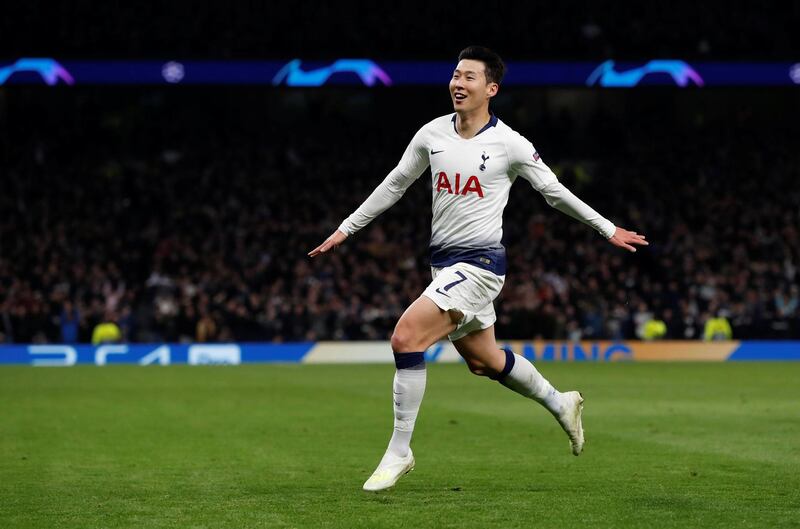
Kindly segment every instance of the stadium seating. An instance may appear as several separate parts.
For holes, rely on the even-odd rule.
[[[73,92],[16,91],[7,93],[5,136],[14,136],[1,155],[5,191],[0,197],[0,336],[6,342],[56,342],[77,339],[88,343],[92,327],[110,310],[130,341],[283,341],[336,339],[386,339],[404,308],[421,293],[430,278],[426,257],[430,218],[430,182],[423,175],[398,205],[333,253],[311,261],[305,255],[363,200],[397,160],[414,131],[427,120],[448,110],[447,101],[432,91],[370,92],[266,92],[240,89],[176,92],[84,89]],[[797,268],[800,264],[798,171],[797,124],[767,116],[770,98],[780,110],[792,94],[761,96],[728,113],[728,105],[748,94],[730,91],[709,104],[698,95],[589,95],[611,100],[583,119],[565,106],[541,105],[542,93],[510,92],[497,105],[501,118],[528,136],[567,186],[612,220],[647,234],[653,245],[631,256],[613,248],[590,229],[555,212],[524,181],[516,182],[504,221],[510,267],[506,287],[498,301],[498,335],[504,338],[632,338],[652,316],[667,323],[667,338],[701,338],[705,320],[720,313],[731,321],[734,338],[800,338]],[[397,120],[380,119],[395,111],[397,93],[408,100]],[[674,108],[693,107],[681,117]]]

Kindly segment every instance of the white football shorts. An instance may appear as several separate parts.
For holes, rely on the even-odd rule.
[[[464,263],[458,263],[444,268],[431,267],[433,279],[422,294],[433,301],[441,310],[448,311],[454,309],[460,311],[464,316],[453,332],[448,335],[449,341],[455,341],[472,332],[490,327],[496,322],[496,317],[493,302],[502,289],[506,276],[500,276],[472,265]]]

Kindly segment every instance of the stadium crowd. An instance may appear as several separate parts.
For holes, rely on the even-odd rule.
[[[306,254],[367,196],[396,162],[416,128],[433,116],[410,112],[399,127],[372,119],[373,112],[350,112],[348,105],[393,105],[387,94],[365,103],[365,92],[321,97],[309,92],[290,93],[269,104],[290,108],[286,115],[266,118],[270,111],[233,92],[200,114],[196,104],[177,105],[178,95],[142,96],[134,105],[83,93],[84,102],[63,114],[40,109],[27,121],[8,109],[2,154],[4,191],[0,196],[0,342],[88,342],[97,323],[115,321],[130,341],[288,341],[334,339],[387,339],[404,308],[420,294],[431,277],[426,257],[430,220],[430,175],[426,172],[397,205],[332,253],[310,261]],[[497,305],[499,338],[615,339],[642,336],[644,325],[655,318],[666,323],[666,338],[701,338],[706,320],[720,314],[731,323],[734,338],[800,338],[800,200],[797,126],[785,120],[767,126],[748,105],[713,116],[699,112],[680,120],[670,108],[657,108],[658,93],[650,92],[638,104],[651,110],[646,118],[635,109],[613,114],[599,106],[590,120],[577,120],[568,108],[548,110],[531,117],[517,99],[499,105],[499,117],[528,136],[565,184],[611,220],[646,234],[652,246],[630,255],[607,244],[593,230],[554,211],[522,179],[515,184],[505,215],[505,240],[510,271]]]

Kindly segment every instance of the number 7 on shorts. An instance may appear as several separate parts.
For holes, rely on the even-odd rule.
[[[455,271],[455,274],[461,279],[459,279],[448,284],[443,287],[443,291],[438,288],[436,290],[437,293],[450,297],[446,292],[455,286],[467,280],[467,277],[463,273],[459,271]]]

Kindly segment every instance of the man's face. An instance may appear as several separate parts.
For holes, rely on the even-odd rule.
[[[449,88],[455,111],[470,111],[478,109],[482,106],[488,105],[489,99],[497,93],[498,87],[497,83],[487,81],[485,73],[485,64],[480,61],[465,59],[458,63],[449,84]]]

